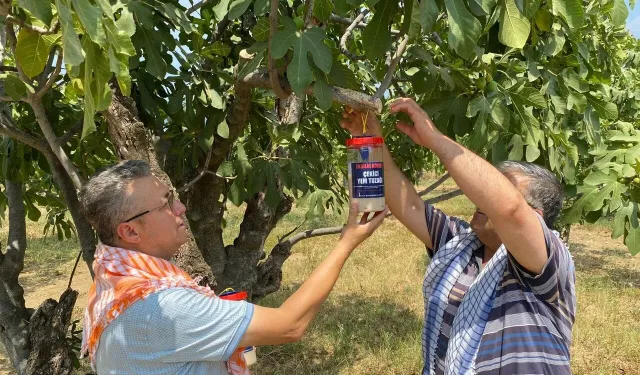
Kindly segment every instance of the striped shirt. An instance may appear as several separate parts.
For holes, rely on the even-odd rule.
[[[571,374],[569,351],[572,327],[575,320],[576,301],[575,296],[575,271],[573,261],[566,247],[557,235],[548,229],[541,218],[549,258],[541,273],[537,276],[529,273],[510,255],[501,283],[497,289],[494,301],[476,357],[475,370],[477,374]],[[436,349],[436,374],[444,374],[446,355],[452,324],[463,297],[481,270],[484,246],[475,252],[451,291]],[[448,216],[428,203],[425,209],[427,224],[434,249],[439,249],[456,235],[461,229],[469,227],[469,223],[457,218]],[[423,331],[423,357],[426,358],[425,331]],[[432,258],[435,250],[427,248],[429,254]],[[429,374],[426,363],[422,374]],[[429,297],[425,295],[425,308]]]

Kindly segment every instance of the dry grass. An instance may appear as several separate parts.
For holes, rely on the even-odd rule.
[[[258,351],[258,365],[252,369],[255,374],[419,374],[421,369],[420,337],[423,311],[421,288],[427,260],[424,248],[397,220],[388,219],[381,229],[354,253],[348,262],[334,290],[301,342],[274,347],[261,347]],[[611,240],[607,222],[583,227],[575,227],[572,232],[572,252],[576,263],[578,310],[572,349],[572,366],[574,374],[640,374],[640,257],[631,257],[619,239]],[[32,285],[35,277],[39,286],[46,280],[52,285],[66,277],[77,247],[72,241],[39,240],[38,225],[30,225],[30,249],[27,259],[25,283]],[[331,249],[338,236],[308,239],[295,246],[294,252],[284,267],[283,289],[261,301],[262,305],[277,306],[292,294]],[[274,232],[267,242],[269,249],[281,235],[303,222],[304,208],[296,208]],[[466,198],[460,197],[438,206],[450,214],[468,218],[474,207]],[[232,242],[243,211],[231,207],[227,220],[229,225],[224,241]],[[340,224],[344,218],[328,215],[324,218],[305,224],[304,228]],[[450,184],[439,189],[440,193],[455,188]],[[62,290],[49,292],[49,297],[58,297]],[[1,238],[6,238],[6,226],[0,229]],[[39,288],[27,288],[28,293]]]

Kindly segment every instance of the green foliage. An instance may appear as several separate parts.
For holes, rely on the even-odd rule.
[[[623,29],[629,11],[623,0],[568,0],[540,1],[500,0],[314,1],[312,23],[303,28],[295,23],[307,13],[303,1],[291,0],[279,4],[279,26],[273,40],[272,58],[297,95],[308,92],[299,124],[278,125],[276,106],[281,105],[267,89],[254,89],[248,125],[216,173],[227,180],[226,199],[238,205],[258,191],[265,190],[268,205],[274,206],[282,199],[279,190],[307,202],[311,216],[344,204],[345,133],[339,126],[341,108],[332,102],[332,85],[372,94],[387,73],[389,59],[406,33],[410,43],[395,72],[396,85],[387,91],[384,100],[404,93],[417,99],[441,130],[490,160],[522,159],[546,166],[564,181],[571,204],[563,219],[567,223],[614,216],[614,236],[623,236],[632,253],[640,251],[637,204],[640,200],[639,76],[640,44]],[[188,180],[188,172],[198,169],[208,149],[233,134],[225,119],[235,95],[234,80],[268,66],[269,1],[225,0],[207,2],[190,16],[177,0],[157,1],[55,0],[55,6],[40,0],[18,0],[17,5],[28,23],[46,28],[57,19],[60,25],[59,33],[43,36],[22,28],[18,34],[17,62],[26,74],[37,79],[54,47],[64,50],[64,79],[48,96],[47,109],[59,133],[84,114],[83,140],[65,146],[77,165],[93,166],[113,159],[113,153],[96,154],[103,130],[98,113],[112,101],[108,80],[115,76],[123,93],[135,99],[140,118],[153,134],[170,144],[169,157],[176,162],[173,173]],[[423,170],[442,170],[430,152],[414,148],[408,139],[393,129],[394,116],[382,115],[385,139],[398,164],[412,180]],[[351,19],[365,9],[371,12],[348,39],[347,49],[366,58],[355,62],[340,52],[339,43],[346,26],[332,22],[332,12]],[[4,74],[6,94],[18,100],[34,90],[11,72]],[[31,116],[22,110],[15,114],[27,130]],[[241,64],[239,57],[243,49],[255,57]]]

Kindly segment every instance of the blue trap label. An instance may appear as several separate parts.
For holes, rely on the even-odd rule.
[[[384,197],[384,187],[383,162],[372,162],[370,163],[351,163],[352,183],[352,198],[377,198]]]

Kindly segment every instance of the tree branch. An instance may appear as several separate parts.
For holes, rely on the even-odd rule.
[[[330,87],[334,101],[357,110],[365,111],[369,110],[379,114],[382,110],[382,101],[378,98],[361,92],[337,87]],[[263,71],[256,71],[245,76],[242,82],[254,87],[271,88],[270,81],[267,73]],[[281,78],[280,83],[281,87],[287,92],[292,92],[291,87],[287,79]],[[313,88],[313,84],[304,90],[306,95],[314,95]]]
[[[0,96],[0,102],[11,102],[15,101],[10,97],[6,96]]]
[[[289,245],[293,246],[298,242],[302,240],[325,235],[338,234],[342,232],[343,226],[337,226],[335,227],[321,228],[317,229],[309,230],[299,233],[291,237],[286,241]]]
[[[306,15],[305,13],[304,26],[305,28],[309,28],[313,21],[314,1],[315,0],[305,0],[305,7],[307,10]]]
[[[196,183],[208,172],[209,172],[208,168],[212,153],[213,147],[213,143],[209,148],[204,166],[204,167],[200,173],[192,180],[181,188],[176,191],[179,194],[188,190]]]
[[[353,20],[347,18],[341,17],[333,13],[330,17],[330,21],[332,22],[341,24],[349,26],[353,23]],[[360,22],[354,27],[357,28],[362,29],[366,27],[368,23]],[[396,35],[400,34],[400,31],[396,30],[391,30],[390,32],[392,35]]]
[[[62,147],[57,142],[58,139],[54,132],[48,119],[44,108],[40,99],[35,97],[30,102],[32,108],[34,112],[37,121],[53,153],[58,159],[71,179],[76,189],[79,190],[83,184],[83,180],[74,164],[68,157]]]
[[[195,4],[189,8],[185,11],[185,15],[189,16],[192,13],[198,10],[209,1],[207,0],[203,0],[198,3]]]
[[[7,15],[5,19],[8,23],[16,25],[30,30],[40,34],[45,35],[54,34],[58,32],[60,25],[57,18],[50,28],[45,28],[28,24],[24,21],[12,15]]]
[[[387,72],[383,81],[377,90],[375,96],[379,98],[382,98],[385,92],[389,87],[393,78],[396,68],[406,48],[409,41],[409,35],[405,35],[403,39],[400,43],[394,56],[388,68]]]
[[[0,111],[0,133],[1,133],[17,140],[39,151],[44,154],[50,153],[49,147],[45,140],[18,129],[12,119],[5,114],[4,112]]]
[[[417,193],[420,197],[424,196],[428,194],[434,190],[447,180],[451,177],[450,176],[448,172],[447,172],[436,181],[429,186],[425,189]]]
[[[57,143],[57,144],[62,146],[69,142],[76,134],[82,130],[83,126],[83,118],[81,117],[71,128],[67,130],[67,132],[58,138]]]
[[[54,59],[58,49],[55,45],[50,51],[48,57],[47,61],[43,70],[43,72],[38,75],[38,79],[37,81],[38,87],[42,87],[45,83],[50,73],[54,70],[55,66],[53,64]]]
[[[278,0],[271,0],[270,14],[269,15],[270,27],[269,40],[268,63],[269,80],[272,88],[277,97],[281,99],[285,99],[288,95],[283,89],[280,85],[277,70],[275,66],[275,61],[272,56],[272,43],[273,37],[277,30],[278,20]]]
[[[363,60],[367,58],[362,55],[357,55],[349,51],[346,45],[348,39],[354,29],[359,25],[362,20],[369,12],[366,8],[362,13],[359,14],[347,28],[342,36],[340,40],[340,44],[339,44],[341,52],[348,57],[353,60]]]
[[[403,89],[400,86],[397,80],[394,79],[392,83],[393,86],[398,92],[402,97],[407,97],[407,95]]]
[[[224,32],[231,23],[231,22],[226,15],[221,21],[217,24],[215,32],[212,35],[212,41],[214,42],[219,40],[222,36]]]
[[[2,65],[1,67],[0,65],[0,72],[5,72],[9,71],[12,72],[16,72],[19,70],[15,67],[10,66],[6,66]]]
[[[45,95],[47,91],[51,89],[61,71],[61,69],[63,58],[63,51],[59,50],[57,58],[55,70],[53,72],[49,77],[45,85],[40,89],[38,91],[35,95],[36,99],[39,100]]]

